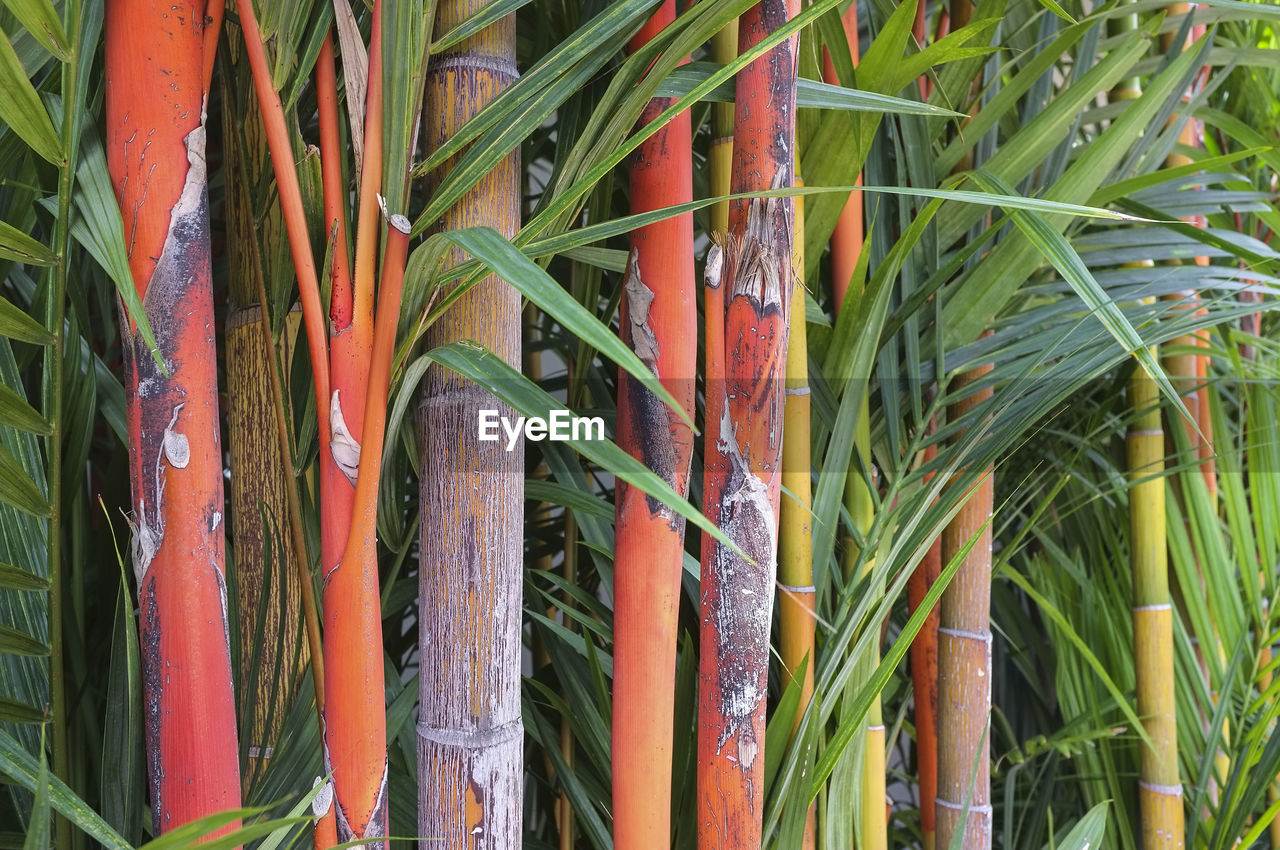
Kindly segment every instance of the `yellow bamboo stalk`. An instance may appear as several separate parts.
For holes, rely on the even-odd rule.
[[[712,121],[713,135],[709,152],[711,192],[713,196],[729,195],[732,165],[733,103],[715,103],[712,108]],[[713,62],[726,64],[737,58],[738,24],[736,18],[713,37],[711,46]],[[726,234],[728,228],[729,202],[723,201],[714,204],[711,210],[712,233]]]
[[[1126,436],[1130,486],[1129,495],[1134,604],[1133,611],[1135,669],[1137,682],[1137,711],[1152,746],[1141,745],[1139,793],[1142,847],[1146,850],[1182,848],[1184,843],[1182,788],[1178,769],[1172,622],[1172,607],[1169,593],[1165,523],[1164,443],[1157,387],[1142,370],[1136,370],[1130,384],[1130,402],[1137,415]]]
[[[782,485],[785,490],[780,503],[779,572],[779,611],[781,655],[785,688],[789,686],[801,664],[805,664],[799,704],[793,726],[793,736],[813,696],[815,653],[815,592],[812,568],[810,413],[811,403],[807,364],[808,355],[805,316],[805,290],[801,284],[793,288],[789,322],[789,344],[786,364],[782,464]],[[795,199],[793,255],[796,282],[804,282],[803,197],[798,195]],[[801,848],[808,850],[816,846],[816,807],[811,807],[808,813]]]
[[[990,630],[991,522],[993,507],[993,470],[988,467],[966,496],[963,504],[942,535],[942,561],[949,564],[973,538],[978,538],[961,563],[941,599],[938,650],[939,679],[938,788],[936,803],[936,847],[949,848],[958,832],[963,850],[988,850],[992,845],[992,812],[990,792],[989,724],[991,700],[991,634]],[[948,406],[947,419],[953,423],[992,398],[992,387],[986,386]],[[959,375],[954,384],[958,390],[979,381],[993,369],[989,363]]]
[[[520,848],[523,729],[520,714],[522,550],[524,465],[522,447],[508,453],[499,443],[479,441],[476,425],[480,409],[495,409],[512,418],[514,413],[476,385],[436,368],[426,376],[421,406],[421,664],[423,670],[419,724],[419,833],[433,848]],[[433,58],[427,72],[423,135],[427,150],[439,146],[515,79],[515,17],[511,14]],[[493,275],[469,290],[428,333],[428,346],[466,339],[475,340],[518,369],[521,356],[521,299],[517,291]],[[518,228],[520,205],[518,153],[511,154],[442,217],[441,229],[487,224],[510,238]],[[435,31],[446,32],[485,6],[485,0],[445,0],[438,5]],[[453,165],[446,162],[431,178],[439,181]],[[465,258],[456,252],[449,259],[456,264]]]

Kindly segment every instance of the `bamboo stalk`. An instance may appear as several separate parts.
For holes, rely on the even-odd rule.
[[[859,847],[875,850],[886,846],[888,812],[879,802],[886,799],[885,770],[885,733],[880,702],[874,699],[866,719],[863,763],[860,771],[862,786],[857,835]],[[833,302],[837,315],[842,307],[863,248],[864,226],[861,192],[850,193],[838,219],[830,241],[833,282]],[[864,469],[869,471],[871,461],[867,392],[865,387],[860,390],[863,400],[855,437],[856,457],[846,482],[843,500],[861,536],[870,531],[874,512],[872,495],[864,476]],[[852,61],[856,68],[859,61],[859,41],[856,3],[852,3],[840,19]],[[844,569],[847,580],[853,578],[852,571],[860,553],[860,548],[851,536],[844,539]],[[824,48],[823,77],[826,82],[838,85],[839,81],[828,49]],[[852,680],[847,692],[851,700],[860,684]],[[863,564],[862,575],[870,574],[874,566],[869,559]],[[868,663],[873,668],[879,657],[878,645]],[[859,172],[854,185],[862,185],[862,176]]]
[[[708,358],[722,364],[724,381],[718,387],[708,372],[708,417],[706,430],[704,510],[747,558],[704,537],[702,555],[701,628],[698,763],[698,847],[759,847],[762,829],[765,710],[773,589],[776,567],[785,362],[792,280],[792,205],[789,198],[772,198],[730,203],[722,285],[713,287],[726,302],[721,314],[711,315],[718,297],[707,298],[708,323],[723,322],[723,339],[708,338]],[[741,192],[788,186],[793,181],[796,39],[793,35],[738,73],[734,118],[732,191]],[[739,50],[747,50],[798,12],[796,0],[763,0],[739,19]]]
[[[798,729],[804,713],[812,701],[814,689],[816,591],[814,587],[812,566],[810,408],[811,404],[807,360],[808,356],[804,287],[794,286],[789,319],[790,326],[786,367],[781,484],[789,494],[781,497],[778,565],[780,642],[784,688],[789,687],[798,669],[804,665],[799,704],[793,726],[793,737]],[[803,197],[795,197],[793,260],[795,281],[805,281],[803,226]],[[809,809],[801,846],[806,850],[816,847],[816,804]]]
[[[419,731],[419,836],[444,848],[471,848],[483,837],[485,848],[518,848],[521,842],[522,726],[520,715],[523,449],[506,452],[497,442],[479,442],[476,425],[479,409],[495,409],[510,417],[514,413],[478,387],[454,375],[435,368],[427,373],[420,409],[421,483],[421,665],[436,674],[422,679]],[[515,17],[509,15],[432,59],[427,75],[423,138],[428,150],[448,140],[467,120],[515,80]],[[474,339],[517,368],[521,357],[520,294],[493,275],[469,290],[427,333],[430,346],[461,339]],[[486,224],[511,237],[518,227],[520,203],[518,156],[513,152],[442,218],[441,229]],[[444,33],[486,5],[485,0],[447,0],[438,5],[435,31]],[[453,163],[446,163],[432,178],[441,179]],[[465,259],[455,251],[451,263]]]
[[[851,192],[840,214],[830,240],[833,281],[833,301],[837,314],[841,308],[862,249],[864,228],[862,199],[861,192]],[[853,64],[857,66],[860,56],[857,13],[857,3],[853,2],[841,17],[841,21]],[[823,79],[825,83],[839,85],[839,79],[827,48],[823,50]],[[860,171],[855,180],[855,185],[862,186],[863,177]]]
[[[1137,681],[1137,713],[1144,721],[1144,729],[1152,744],[1139,746],[1139,796],[1142,848],[1182,848],[1184,831],[1181,781],[1179,777],[1175,704],[1172,611],[1169,591],[1165,523],[1164,440],[1156,385],[1138,368],[1130,382],[1130,404],[1137,414],[1126,436],[1130,486],[1129,492],[1134,604],[1133,611],[1135,670]]]
[[[659,850],[669,846],[675,674],[680,583],[684,552],[684,522],[669,506],[620,481],[616,490],[612,755],[614,842],[618,850]],[[633,231],[620,318],[623,338],[692,417],[694,411],[697,329],[692,213],[681,214]],[[693,434],[681,418],[629,374],[619,370],[617,444],[663,477],[679,493],[688,490]],[[692,200],[692,138],[688,111],[679,114],[641,145],[630,160],[631,213],[636,214]],[[676,18],[676,0],[666,0],[629,44],[637,50]],[[669,107],[672,98],[654,98],[638,120],[643,126]]]
[[[978,850],[992,847],[992,812],[990,791],[988,730],[991,704],[991,654],[990,603],[993,490],[992,469],[987,468],[965,498],[965,502],[943,532],[941,559],[949,563],[977,535],[977,541],[965,556],[941,599],[938,638],[938,795],[936,799],[936,847],[950,847],[958,832],[963,850]],[[992,387],[986,386],[948,406],[948,421],[955,422],[992,398]],[[957,391],[982,380],[993,368],[988,363],[959,375],[953,384]]]
[[[916,731],[916,752],[923,850],[932,850],[935,846],[935,801],[937,789],[938,648],[939,606],[935,605],[913,642],[910,651],[910,662],[914,693],[913,708]],[[912,613],[918,608],[941,572],[942,542],[940,537],[933,541],[922,560],[908,580],[908,604]],[[922,454],[923,462],[927,463],[936,457],[936,445],[929,445]],[[925,480],[933,478],[930,472]]]
[[[230,305],[225,326],[228,444],[230,463],[230,531],[236,567],[241,688],[255,694],[244,717],[249,756],[242,781],[245,795],[270,758],[291,692],[308,660],[306,648],[295,656],[301,631],[302,585],[299,574],[307,572],[284,528],[291,523],[288,489],[294,486],[291,446],[278,440],[273,382],[277,362],[289,364],[297,328],[296,313],[289,316],[277,345],[259,293],[264,267],[259,244],[271,245],[284,236],[281,218],[276,210],[257,211],[251,194],[268,166],[266,144],[251,99],[242,112],[235,97],[222,98],[225,160],[229,268],[228,286]],[[279,529],[275,538],[263,520],[263,511]],[[275,566],[269,583],[264,569],[267,556]],[[258,656],[256,670],[250,661]]]
[[[240,784],[234,694],[229,657],[224,552],[222,466],[219,429],[205,157],[203,20],[205,4],[118,0],[106,9],[106,114],[109,168],[123,214],[130,268],[168,374],[158,368],[140,335],[127,319],[122,322],[134,527],[132,555],[140,606],[145,728],[154,832],[160,834],[207,814],[240,806]]]
[[[712,107],[712,137],[709,154],[710,181],[712,196],[721,197],[730,194],[731,175],[733,166],[733,143],[734,105],[730,103],[715,103]],[[727,64],[737,58],[738,22],[735,18],[713,37],[711,45],[713,62]],[[715,203],[711,210],[711,233],[722,234],[728,233],[729,211],[729,201]]]

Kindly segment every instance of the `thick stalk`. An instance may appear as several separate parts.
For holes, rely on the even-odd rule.
[[[509,417],[515,414],[482,389],[452,373],[433,368],[426,377],[420,406],[421,486],[421,666],[436,673],[422,679],[419,736],[419,833],[441,848],[471,848],[482,834],[486,849],[513,850],[521,844],[522,728],[520,713],[523,486],[523,446],[507,453],[499,443],[478,441],[477,421],[480,409],[494,409]],[[508,16],[432,59],[426,84],[424,144],[428,151],[448,140],[467,120],[515,80],[515,16]],[[428,332],[429,346],[471,338],[518,369],[521,355],[520,294],[494,275],[473,286]],[[518,154],[512,153],[443,216],[440,229],[487,225],[510,237],[518,229],[520,202]],[[443,33],[486,5],[485,0],[446,0],[438,5],[435,31]],[[447,174],[450,162],[433,174],[437,180]],[[451,263],[465,259],[455,251]]]
[[[810,425],[811,402],[808,378],[808,357],[804,288],[796,285],[792,294],[786,367],[782,461],[782,486],[786,491],[780,501],[780,525],[778,562],[780,645],[784,688],[790,687],[800,666],[804,665],[799,704],[793,726],[793,737],[812,700],[814,689],[816,592],[813,583],[812,558],[812,515]],[[795,237],[793,241],[793,261],[795,280],[804,281],[803,196],[795,197]],[[806,850],[816,847],[816,803],[808,812],[801,846]]]
[[[914,695],[913,703],[921,825],[924,850],[932,850],[935,846],[935,802],[937,787],[938,646],[939,606],[935,605],[913,642],[909,653]],[[933,541],[922,560],[908,580],[908,605],[913,614],[941,573],[942,541],[939,537]],[[929,445],[921,455],[926,464],[936,457],[936,445]]]
[[[622,482],[616,490],[612,755],[614,839],[617,850],[661,850],[669,845],[675,676],[680,582],[684,551],[684,521],[669,506]],[[692,213],[685,213],[633,231],[620,318],[622,337],[682,405],[689,418],[693,416],[697,359],[697,326]],[[681,494],[687,490],[692,452],[692,431],[676,413],[630,375],[619,370],[617,444],[652,469]],[[636,214],[692,200],[692,148],[690,116],[684,111],[644,142],[630,159],[631,213]],[[676,18],[676,0],[666,0],[630,43],[636,50]],[[671,98],[656,98],[647,105],[638,122],[643,126],[671,105]]]
[[[936,847],[950,847],[958,831],[963,850],[988,850],[992,845],[992,815],[989,767],[989,725],[991,701],[991,652],[990,605],[993,486],[992,469],[987,468],[965,496],[965,502],[943,532],[941,560],[949,564],[976,535],[977,539],[962,561],[941,599],[938,638],[938,792],[936,800]],[[947,409],[948,420],[954,423],[992,398],[991,386],[970,392]],[[953,387],[960,393],[993,370],[988,363],[958,376]]]
[[[704,540],[702,564],[698,776],[698,839],[700,848],[759,848],[762,830],[765,711],[772,603],[776,566],[785,365],[792,283],[792,203],[787,197],[731,202],[724,260],[722,338],[718,354],[708,338],[708,355],[723,362],[724,382],[718,387],[708,382],[708,416],[719,407],[719,418],[706,422],[705,510],[741,553]],[[793,175],[797,39],[792,36],[738,73],[734,120],[732,191],[742,192],[791,186]],[[739,20],[739,51],[748,49],[799,11],[796,0],[762,0]]]
[[[168,374],[159,370],[136,328],[122,320],[134,525],[132,558],[139,594],[147,755],[154,829],[158,835],[203,815],[239,806],[240,789],[234,695],[228,646],[226,591],[223,569],[223,498],[205,158],[203,40],[204,4],[119,0],[107,7],[106,104],[109,168],[122,210],[131,271]]]
[[[241,688],[254,696],[243,706],[249,758],[243,780],[245,792],[264,769],[272,753],[288,699],[308,658],[305,651],[297,655],[302,593],[297,553],[285,528],[292,528],[287,489],[294,486],[291,453],[277,438],[275,399],[272,386],[277,360],[289,364],[296,324],[291,315],[278,346],[274,344],[269,322],[264,325],[259,291],[260,277],[267,267],[277,274],[277,268],[259,255],[259,244],[271,245],[284,237],[282,220],[277,210],[255,211],[251,191],[268,165],[265,139],[257,115],[239,115],[231,96],[222,98],[225,136],[227,213],[230,305],[225,327],[228,437],[230,464],[231,537],[236,566]],[[270,577],[265,572],[268,559],[273,566]],[[250,99],[245,112],[256,112]]]

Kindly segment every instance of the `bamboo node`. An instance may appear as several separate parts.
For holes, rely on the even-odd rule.
[[[1154,794],[1166,796],[1173,796],[1180,799],[1183,793],[1181,785],[1170,785],[1154,783],[1140,780],[1139,787]]]
[[[507,723],[488,729],[465,730],[449,727],[436,727],[420,720],[416,727],[418,737],[442,746],[463,749],[488,749],[523,737],[523,723],[518,718]]]
[[[969,640],[980,641],[989,645],[992,643],[992,634],[989,632],[979,632],[940,626],[937,630],[939,634],[945,634],[950,637],[965,640]]]
[[[963,811],[967,809],[970,813],[976,813],[990,816],[993,812],[993,807],[989,804],[983,805],[956,803],[951,802],[939,796],[935,798],[935,804],[956,811]]]

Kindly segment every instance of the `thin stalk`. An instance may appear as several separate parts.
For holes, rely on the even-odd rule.
[[[733,153],[734,104],[725,102],[712,104],[712,136],[709,154],[711,195],[721,197],[730,193]],[[738,22],[735,18],[712,38],[711,47],[713,61],[722,65],[733,61],[738,56]],[[723,201],[715,204],[711,209],[711,228],[713,233],[725,234],[728,230],[729,202]]]
[[[713,543],[703,546],[698,723],[698,847],[760,847],[762,835],[765,714],[771,619],[776,569],[784,383],[792,281],[792,203],[788,197],[731,202],[724,258],[723,333],[719,352],[707,351],[723,363],[724,380],[719,388],[708,381],[708,416],[720,409],[719,419],[708,419],[705,440],[705,509],[739,551]],[[783,187],[793,184],[797,39],[793,35],[738,73],[735,105],[732,188],[735,193]],[[751,48],[799,12],[796,0],[763,0],[739,19],[739,52]]]
[[[481,408],[515,415],[484,390],[456,375],[434,367],[425,377],[419,412],[421,462],[420,651],[422,669],[438,671],[434,677],[422,677],[418,730],[419,790],[419,835],[429,843],[444,848],[471,848],[478,828],[484,830],[486,850],[514,850],[521,846],[521,806],[523,791],[523,728],[520,713],[524,447],[507,452],[497,443],[479,441],[476,424]],[[479,110],[515,81],[515,16],[504,18],[431,59],[427,73],[422,142],[428,151],[449,139]],[[429,347],[470,338],[518,369],[521,357],[521,299],[518,292],[495,276],[488,276],[466,292],[427,332]],[[513,152],[441,218],[440,229],[486,224],[511,238],[520,225],[519,153]],[[485,0],[443,0],[438,4],[435,32],[445,32],[488,4]],[[431,182],[444,178],[452,162],[432,174]],[[466,258],[455,250],[447,260],[456,265]]]
[[[145,342],[126,319],[122,324],[134,523],[132,559],[139,592],[146,736],[154,830],[158,835],[199,817],[240,806],[240,784],[234,696],[228,647],[223,518],[222,454],[220,445],[206,180],[202,22],[205,4],[156,3],[152,0],[116,0],[106,10],[106,116],[109,168],[123,215],[130,268],[168,374],[158,369]]]
[[[830,241],[833,282],[833,302],[837,313],[841,308],[861,252],[864,229],[862,199],[861,192],[851,192],[839,216]],[[857,66],[860,56],[857,14],[857,3],[853,2],[841,17],[841,21],[853,65]],[[823,66],[823,79],[826,83],[838,85],[839,80],[828,49],[824,47]],[[855,180],[855,185],[862,185],[863,178],[860,171]]]
[[[258,103],[267,139],[303,308],[303,317],[313,374],[321,447],[330,444],[329,421],[323,414],[329,404],[330,384],[325,325],[316,270],[305,219],[305,214],[282,104],[274,88],[260,29],[253,8],[253,0],[236,0]]]
[[[71,211],[77,155],[76,132],[76,106],[80,43],[81,17],[79,0],[67,0],[64,7],[64,30],[74,41],[69,59],[61,67],[62,126],[61,135],[64,159],[59,172],[58,206],[53,245],[58,261],[50,270],[50,287],[45,299],[45,325],[53,340],[45,347],[42,374],[41,408],[51,430],[46,440],[47,482],[50,511],[46,532],[49,590],[50,689],[53,765],[54,774],[75,788],[70,772],[70,754],[63,630],[65,592],[62,559],[63,509],[63,421],[64,397],[63,351],[65,339],[65,307],[71,248]],[[58,813],[54,820],[58,847],[71,847],[75,834],[68,819]]]
[[[813,582],[812,559],[812,514],[810,426],[811,402],[808,375],[808,354],[804,288],[796,285],[793,289],[790,311],[790,327],[786,365],[782,462],[782,486],[786,492],[781,498],[778,566],[780,646],[784,688],[789,687],[802,663],[804,667],[799,703],[792,731],[793,738],[812,699],[814,690],[816,592]],[[795,198],[793,261],[795,280],[803,281],[805,276],[803,196]],[[816,807],[809,806],[801,847],[810,850],[816,846]]]
[[[382,637],[378,588],[377,527],[378,490],[385,438],[387,403],[397,324],[401,304],[410,224],[401,214],[391,214],[380,282],[363,426],[365,441],[361,451],[349,537],[341,559],[327,577],[326,595],[343,601],[339,613],[326,604],[326,646],[351,649],[340,657],[330,652],[329,680],[340,686],[327,688],[326,743],[334,776],[338,837],[342,842],[387,837],[387,769]],[[367,845],[386,849],[386,841]]]
[[[991,658],[990,601],[992,551],[993,469],[987,468],[965,497],[965,501],[943,532],[941,562],[950,563],[976,535],[978,540],[965,555],[941,599],[938,634],[938,794],[936,800],[936,847],[951,847],[957,837],[963,850],[989,850],[992,845],[992,811],[990,789],[989,725],[991,706]],[[993,398],[993,388],[988,384],[947,406],[947,421],[955,423]],[[952,386],[961,393],[993,371],[990,363],[958,375]]]
[[[622,482],[616,488],[612,758],[614,839],[617,850],[660,850],[669,846],[671,831],[671,784],[678,615],[684,547],[684,523],[669,506]],[[694,411],[697,356],[697,325],[692,213],[680,214],[633,231],[620,317],[622,336],[692,419]],[[687,491],[693,444],[693,433],[685,421],[630,375],[619,370],[617,444],[650,467],[679,493]],[[630,161],[631,213],[637,214],[693,200],[691,121],[686,110],[644,142]],[[629,44],[631,51],[640,48],[676,18],[676,0],[666,0]],[[638,120],[642,127],[671,105],[673,98],[656,98],[647,105]]]
[[[935,846],[935,800],[937,793],[937,768],[938,754],[937,731],[938,703],[938,632],[940,613],[939,606],[935,605],[912,643],[910,657],[914,696],[913,701],[922,843],[924,850],[933,850]],[[942,541],[939,537],[933,541],[922,560],[908,580],[908,604],[912,613],[918,608],[941,572],[942,556]],[[936,458],[936,445],[930,445],[922,453],[922,462],[927,463]],[[929,473],[925,480],[932,478],[933,473]]]

